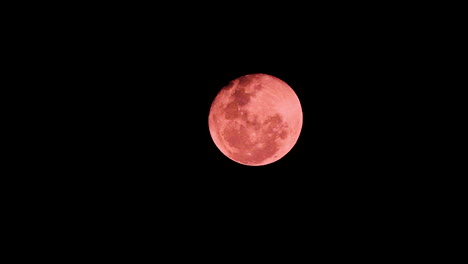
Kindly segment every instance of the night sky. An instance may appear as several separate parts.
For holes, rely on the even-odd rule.
[[[76,6],[52,8],[48,12],[61,14],[61,19],[33,10],[40,18],[26,23],[36,34],[21,30],[16,34],[27,37],[22,51],[5,50],[10,55],[26,54],[16,62],[29,68],[34,74],[20,73],[21,78],[33,82],[25,88],[19,81],[13,89],[38,105],[22,110],[24,103],[5,108],[7,117],[16,111],[25,111],[26,120],[18,118],[17,124],[28,124],[18,139],[5,138],[7,143],[18,144],[16,151],[31,159],[20,160],[11,177],[19,182],[11,194],[5,194],[6,206],[16,208],[7,218],[20,223],[19,228],[10,228],[18,239],[53,248],[57,243],[78,251],[68,256],[82,256],[85,252],[100,253],[106,258],[130,253],[132,261],[148,252],[149,259],[216,259],[215,263],[224,263],[215,253],[227,259],[246,251],[273,257],[283,252],[286,263],[299,263],[302,259],[315,260],[354,259],[374,253],[386,258],[400,251],[413,251],[423,241],[433,242],[432,229],[446,225],[430,221],[449,214],[433,211],[434,206],[445,207],[452,203],[439,200],[443,197],[437,185],[448,173],[434,173],[434,131],[442,128],[432,121],[432,117],[446,118],[437,110],[438,102],[428,97],[432,80],[429,41],[418,39],[427,20],[414,19],[407,5],[391,9],[389,4],[338,2],[306,3],[297,6],[281,1],[262,4],[255,8],[253,3],[181,1],[162,3],[127,2]],[[218,92],[233,79],[253,72],[272,75],[287,83],[299,97],[303,113],[303,126],[297,142],[281,160],[262,166],[245,166],[229,159],[215,145],[209,131],[208,118],[211,105]],[[432,90],[435,96],[445,87],[445,83]],[[45,17],[51,21],[46,27],[40,23]],[[425,13],[420,4],[413,13]],[[16,153],[5,153],[16,160]],[[23,204],[15,205],[15,200],[24,200]],[[16,22],[8,19],[12,29]],[[434,27],[426,27],[430,35]]]
[[[410,214],[412,195],[422,176],[418,176],[418,153],[423,145],[415,127],[420,120],[418,109],[413,109],[413,102],[418,99],[416,63],[419,59],[415,47],[405,43],[413,35],[390,30],[384,19],[378,24],[375,17],[366,19],[343,10],[338,15],[333,8],[324,15],[319,9],[298,17],[296,22],[285,23],[276,14],[271,21],[259,19],[258,23],[242,23],[242,18],[230,23],[219,23],[218,19],[192,20],[174,24],[163,19],[153,21],[153,16],[147,16],[144,22],[129,27],[126,19],[114,32],[98,30],[93,42],[75,54],[78,68],[70,82],[77,84],[75,97],[79,104],[76,111],[82,125],[75,125],[73,143],[76,147],[73,165],[66,168],[80,172],[75,182],[86,194],[94,208],[97,200],[110,210],[136,216],[146,227],[160,221],[179,230],[202,236],[205,229],[215,233],[219,230],[242,233],[242,227],[259,230],[266,236],[278,225],[299,234],[312,226],[327,236],[329,230],[347,231],[360,230],[379,222],[378,218],[390,219],[386,212],[398,207]],[[208,116],[211,104],[220,89],[236,78],[250,73],[265,73],[284,80],[297,94],[303,110],[303,127],[296,145],[281,159],[265,166],[246,166],[232,161],[220,152],[211,138],[208,126]],[[222,21],[232,20],[229,16],[221,15]]]
[[[112,80],[113,85],[101,85],[106,83],[98,83],[97,102],[104,102],[98,124],[103,127],[109,136],[102,135],[105,148],[112,158],[106,159],[119,174],[127,172],[148,175],[171,174],[192,181],[196,178],[221,180],[260,183],[276,179],[279,187],[281,182],[299,184],[298,188],[319,182],[331,183],[335,178],[345,186],[370,179],[374,180],[376,175],[388,175],[396,172],[395,163],[408,162],[400,159],[403,154],[398,154],[402,130],[393,125],[411,96],[407,92],[405,80],[405,65],[399,61],[401,57],[388,45],[366,45],[376,38],[364,33],[349,33],[345,26],[328,26],[336,31],[320,29],[292,33],[286,29],[265,27],[261,28],[231,29],[218,33],[211,31],[193,35],[182,35],[176,39],[143,38],[140,42],[128,42],[130,49],[115,58],[109,51],[102,77]],[[290,85],[299,97],[303,112],[303,127],[297,143],[289,153],[277,162],[264,166],[254,167],[242,165],[230,160],[219,151],[212,140],[208,128],[208,115],[211,104],[219,90],[233,79],[249,73],[264,73],[278,77]],[[160,178],[170,181],[171,177],[164,176]],[[352,181],[357,176],[360,180]]]

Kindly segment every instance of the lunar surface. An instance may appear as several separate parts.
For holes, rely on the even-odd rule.
[[[209,114],[209,131],[216,146],[225,156],[238,163],[251,166],[260,166],[275,162],[282,158],[291,150],[298,140],[302,127],[303,117],[301,105],[297,95],[287,83],[273,76],[265,74],[249,74],[237,78],[221,89],[212,103]]]

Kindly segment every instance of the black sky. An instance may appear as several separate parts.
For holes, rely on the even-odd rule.
[[[167,238],[194,244],[209,238],[213,243],[234,237],[243,243],[256,235],[268,239],[278,235],[292,238],[283,241],[299,241],[293,236],[305,234],[307,239],[320,233],[325,240],[346,237],[351,241],[362,236],[362,230],[393,233],[399,230],[398,223],[406,224],[408,217],[420,207],[426,178],[420,168],[427,162],[420,153],[431,148],[418,126],[427,116],[418,103],[424,100],[420,80],[427,77],[422,66],[430,59],[417,37],[422,27],[405,21],[403,13],[376,7],[370,13],[362,7],[350,8],[337,3],[327,7],[314,6],[267,9],[263,5],[255,12],[250,6],[234,14],[210,8],[195,13],[188,6],[176,7],[172,12],[161,7],[147,8],[139,6],[132,10],[124,4],[114,12],[107,5],[94,16],[88,12],[71,26],[66,23],[63,30],[51,33],[58,39],[51,46],[58,58],[52,70],[48,72],[59,85],[57,101],[62,107],[52,109],[59,117],[53,135],[60,146],[49,161],[60,176],[46,183],[41,176],[32,175],[63,194],[52,197],[54,201],[64,201],[64,208],[82,211],[95,231],[109,226],[109,233],[119,236],[122,229],[144,236],[145,242],[159,236],[160,230],[169,234]],[[297,143],[286,156],[272,164],[254,167],[239,164],[227,158],[218,150],[209,133],[208,118],[211,103],[221,88],[237,77],[253,73],[264,73],[278,77],[290,85],[299,98],[303,111],[303,127]],[[49,62],[48,53],[44,52],[44,61]]]
[[[125,166],[128,160],[128,170],[136,167],[147,173],[156,173],[158,166],[180,173],[181,168],[215,177],[218,173],[236,171],[249,174],[259,173],[265,177],[270,174],[299,175],[304,179],[312,175],[335,175],[346,179],[350,173],[369,177],[375,173],[384,174],[395,172],[394,163],[402,163],[398,149],[403,132],[401,126],[394,126],[396,121],[409,122],[402,112],[415,94],[407,78],[411,73],[413,60],[407,56],[407,46],[403,46],[391,34],[386,23],[368,23],[359,18],[349,23],[349,16],[331,20],[324,16],[309,19],[298,20],[296,24],[269,23],[228,25],[218,28],[207,22],[179,25],[168,28],[161,25],[149,24],[141,28],[121,29],[107,34],[97,49],[93,47],[95,57],[88,63],[88,71],[99,77],[90,89],[91,98],[98,104],[103,102],[96,123],[105,129],[103,142],[119,166]],[[252,168],[235,163],[222,155],[211,140],[207,122],[210,105],[219,90],[231,80],[248,73],[266,73],[282,79],[292,87],[301,101],[304,117],[303,129],[296,145],[283,159],[270,165]]]
[[[368,192],[369,188],[384,192],[395,186],[405,184],[406,167],[414,168],[415,151],[420,145],[417,133],[412,129],[419,120],[412,106],[418,95],[417,79],[421,73],[417,67],[425,58],[414,34],[415,30],[406,23],[395,23],[389,12],[350,12],[345,8],[330,7],[323,9],[317,8],[298,15],[282,10],[290,16],[259,16],[249,12],[244,19],[234,19],[229,14],[217,13],[213,16],[194,16],[181,20],[169,20],[149,12],[139,11],[126,17],[110,14],[102,21],[90,23],[87,30],[73,36],[74,49],[67,50],[66,60],[73,61],[76,68],[66,80],[76,85],[77,113],[84,125],[77,128],[79,135],[75,143],[82,149],[80,163],[96,168],[95,172],[105,174],[99,178],[102,184],[116,179],[134,186],[166,185],[170,189],[182,188],[205,191],[222,187],[227,193],[250,186],[255,189],[269,185],[272,189],[292,194],[306,193],[306,188],[318,188],[317,192],[351,193],[355,190]],[[297,143],[291,151],[279,161],[265,166],[253,167],[241,165],[230,160],[217,149],[210,136],[208,126],[208,115],[211,104],[219,90],[233,79],[249,73],[265,73],[278,77],[290,85],[299,97],[303,111],[303,127]]]

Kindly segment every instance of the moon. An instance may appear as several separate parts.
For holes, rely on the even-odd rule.
[[[302,128],[303,116],[301,104],[295,92],[287,83],[276,77],[260,73],[241,76],[231,81],[218,92],[211,105],[208,120],[209,129],[211,137],[217,147],[226,157],[240,164],[251,166],[260,166],[270,164],[283,158],[296,144]]]

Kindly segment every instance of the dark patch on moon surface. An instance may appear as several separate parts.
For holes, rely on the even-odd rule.
[[[234,101],[233,101],[226,106],[225,111],[225,118],[228,120],[232,120],[237,118],[238,117],[239,117],[240,112],[239,114],[238,104]]]
[[[232,147],[240,149],[244,149],[249,147],[250,145],[249,139],[249,135],[245,126],[243,125],[242,125],[238,128],[237,128],[230,126],[226,127],[223,134],[226,141]]]
[[[254,76],[252,75],[244,75],[246,76],[242,76],[238,78],[239,84],[238,82],[238,86],[242,87],[243,86],[248,86],[254,78]]]
[[[248,104],[250,101],[251,94],[245,92],[245,89],[241,88],[237,90],[236,91],[233,95],[234,101],[238,103],[239,106],[243,106]]]

